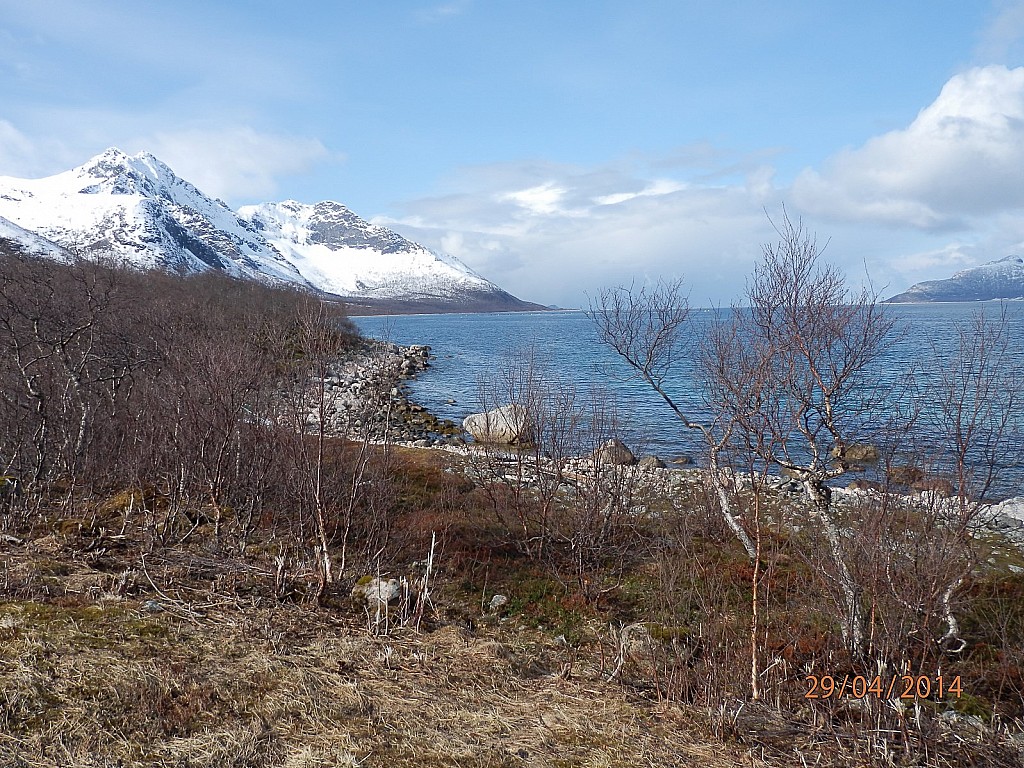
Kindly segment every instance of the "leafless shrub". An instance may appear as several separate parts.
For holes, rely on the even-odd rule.
[[[621,557],[634,504],[637,477],[634,468],[599,459],[602,447],[610,440],[621,437],[620,425],[608,397],[599,391],[581,392],[575,383],[553,374],[550,367],[541,362],[533,349],[508,359],[495,381],[482,383],[480,401],[484,411],[510,404],[524,417],[528,439],[513,446],[484,442],[475,445],[471,470],[487,497],[501,527],[512,534],[514,542],[529,559],[553,566],[557,573],[568,573],[584,595],[594,599],[601,588],[592,573]]]

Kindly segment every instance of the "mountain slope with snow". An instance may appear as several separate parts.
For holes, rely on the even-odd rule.
[[[325,201],[312,205],[287,201],[239,208],[239,213],[277,249],[312,285],[326,292],[368,300],[401,301],[419,300],[486,301],[513,306],[518,301],[452,257],[433,252],[386,228],[367,223],[338,202]]]
[[[24,253],[62,260],[66,260],[72,258],[68,252],[55,243],[0,216],[0,245],[9,245]]]
[[[474,311],[540,309],[506,293],[452,257],[435,253],[388,229],[365,222],[340,203],[327,201],[308,206],[292,201],[243,207],[239,212],[206,195],[147,152],[130,157],[113,147],[77,168],[42,179],[0,178],[0,220],[10,222],[0,233],[30,251],[59,258],[60,248],[84,256],[111,256],[142,268],[157,268],[185,275],[213,269],[238,277],[273,283],[289,283],[339,296],[370,311]],[[39,244],[48,241],[60,247],[51,253]]]
[[[887,303],[956,302],[982,301],[1000,299],[1024,299],[1024,258],[1012,255],[998,260],[957,272],[951,278],[915,284],[905,292],[887,299]]]

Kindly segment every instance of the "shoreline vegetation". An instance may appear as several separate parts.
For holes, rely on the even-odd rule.
[[[552,766],[952,766],[1017,766],[1024,750],[1024,528],[980,513],[968,536],[950,533],[958,501],[935,488],[835,489],[835,514],[858,552],[855,567],[871,626],[866,656],[851,656],[836,623],[843,604],[827,552],[814,534],[815,507],[796,478],[736,470],[728,488],[758,531],[759,559],[752,561],[726,525],[705,467],[664,468],[615,440],[607,406],[546,389],[526,362],[482,406],[530,403],[511,443],[465,444],[462,427],[438,420],[409,398],[403,382],[429,369],[429,348],[359,339],[338,313],[300,294],[225,281],[127,273],[88,263],[62,265],[5,253],[0,283],[5,340],[0,507],[0,763],[30,766]],[[959,564],[966,546],[970,568],[953,602],[964,646],[951,653],[935,643],[944,630],[939,572]]]

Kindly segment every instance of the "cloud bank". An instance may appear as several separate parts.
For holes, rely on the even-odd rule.
[[[517,295],[548,303],[576,306],[605,286],[666,276],[686,276],[693,287],[695,301],[706,304],[736,286],[736,277],[750,262],[770,230],[762,208],[777,202],[773,188],[764,184],[766,169],[752,167],[745,182],[718,186],[692,184],[680,179],[651,174],[626,162],[590,169],[547,163],[489,165],[469,170],[455,184],[459,191],[407,203],[403,216],[376,220],[436,248],[447,251]]]
[[[809,214],[842,220],[863,221],[899,227],[952,230],[965,228],[970,217],[988,216],[1024,206],[1024,185],[1021,170],[1024,166],[1024,68],[1010,69],[1000,65],[972,69],[949,80],[933,103],[921,111],[908,127],[873,138],[860,148],[841,151],[820,171],[809,169],[800,174],[793,186],[793,201]]]
[[[895,293],[918,280],[945,277],[954,270],[1024,250],[1024,69],[994,65],[974,68],[952,77],[910,124],[836,153],[818,168],[805,168],[788,184],[764,158],[735,158],[700,145],[680,148],[662,158],[622,159],[600,167],[583,168],[536,161],[475,167],[448,181],[442,193],[407,203],[399,216],[378,219],[431,246],[448,251],[511,291],[532,300],[574,306],[604,286],[654,278],[683,276],[692,284],[695,303],[727,303],[737,295],[763,244],[775,237],[766,216],[781,216],[783,206],[830,242],[826,255],[857,280],[866,274]]]

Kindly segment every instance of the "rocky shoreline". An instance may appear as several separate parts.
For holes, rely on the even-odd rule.
[[[402,346],[394,343],[366,338],[331,366],[325,377],[312,380],[311,392],[307,394],[306,421],[310,428],[318,428],[321,417],[315,405],[320,385],[324,386],[325,402],[323,420],[324,433],[332,436],[390,442],[427,447],[453,441],[461,442],[461,429],[451,421],[439,419],[409,397],[408,382],[430,367],[430,347],[426,345]]]
[[[464,428],[447,419],[439,419],[410,397],[408,383],[430,368],[431,348],[427,345],[403,345],[367,338],[334,366],[324,381],[328,396],[324,432],[353,439],[367,438],[376,442],[386,441],[408,447],[441,449],[469,457],[479,450],[466,440]],[[552,465],[548,471],[564,473],[569,478],[594,474],[596,464],[615,464],[615,471],[629,474],[632,481],[646,492],[671,496],[703,486],[703,471],[695,467],[667,467],[654,456],[638,461],[621,459],[622,451],[628,449],[620,443],[612,447],[600,446],[593,455],[569,458],[560,469]],[[1016,497],[986,506],[981,516],[987,529],[1005,536],[1019,546],[1024,546],[1024,497]],[[799,484],[786,477],[768,477],[769,491],[797,504],[803,494]],[[857,489],[834,488],[839,503],[852,503],[874,492],[871,488]],[[930,501],[929,490],[907,494],[908,503]],[[508,447],[509,459],[514,460],[515,447]],[[467,418],[468,423],[483,414],[475,414]]]

